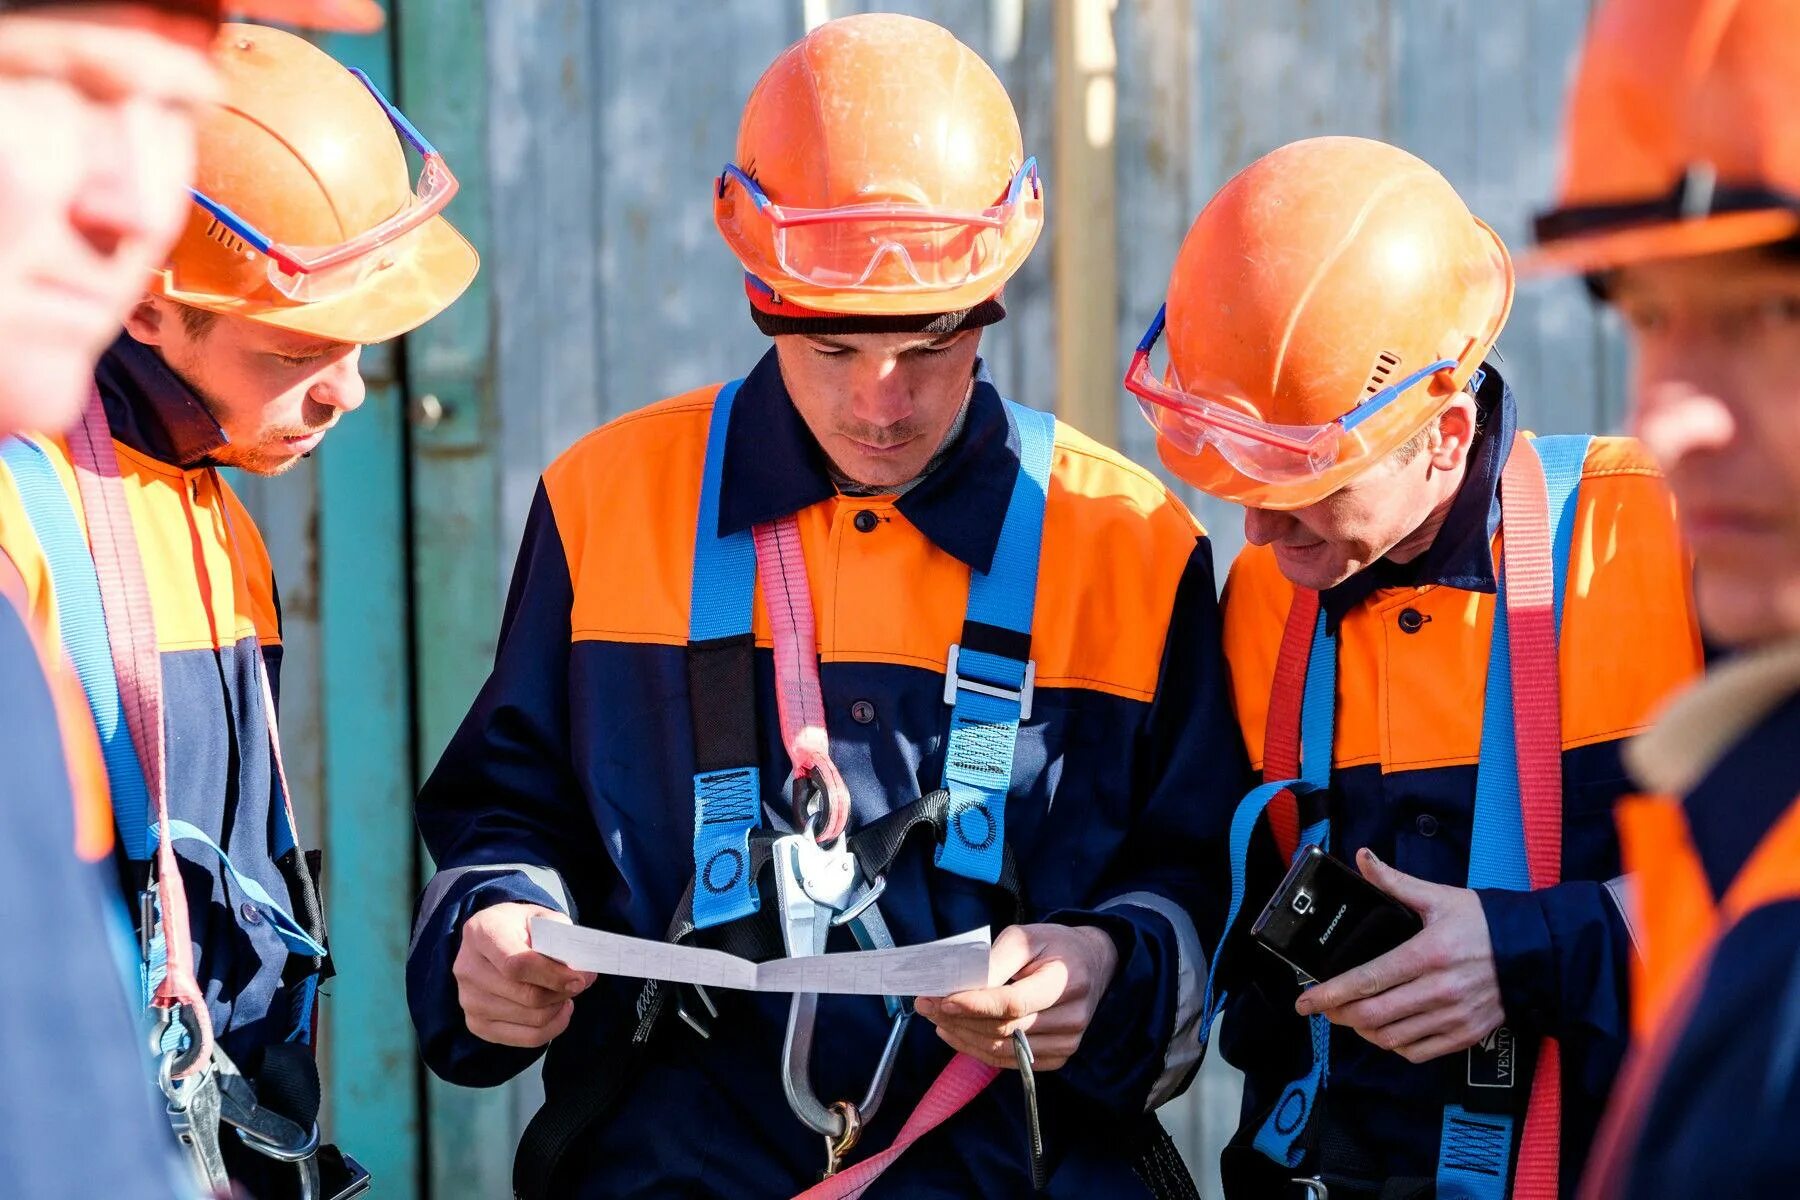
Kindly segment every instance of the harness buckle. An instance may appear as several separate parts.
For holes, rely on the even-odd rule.
[[[955,706],[957,690],[970,691],[996,698],[1014,701],[1020,705],[1020,721],[1030,720],[1035,684],[1035,660],[1026,660],[1021,686],[1015,689],[963,677],[959,672],[960,643],[953,643],[949,648],[945,673],[944,704]]]
[[[1329,1190],[1325,1182],[1317,1175],[1310,1177],[1295,1177],[1290,1181],[1301,1188],[1306,1200],[1329,1200]]]

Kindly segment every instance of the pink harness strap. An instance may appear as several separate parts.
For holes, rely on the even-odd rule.
[[[962,1054],[957,1054],[934,1081],[888,1148],[800,1193],[794,1200],[854,1200],[882,1175],[912,1144],[962,1110],[998,1077],[1000,1070]]]
[[[847,788],[830,755],[824,703],[818,670],[817,639],[802,545],[796,521],[791,516],[753,526],[757,563],[773,633],[777,702],[782,734],[797,779],[811,772],[822,786],[827,804],[824,827],[815,837],[821,844],[835,840],[846,830],[851,809]],[[794,819],[804,827],[805,814],[796,812]]]
[[[70,448],[108,629],[108,640],[125,716],[155,808],[159,830],[166,831],[170,820],[166,784],[161,668],[152,606],[110,431],[96,390],[78,427],[70,433]],[[205,997],[196,979],[187,902],[172,841],[165,833],[158,837],[156,875],[166,954],[165,970],[151,1003],[167,1011],[185,1005],[191,1014],[197,1043],[180,1078],[210,1064],[213,1033]]]

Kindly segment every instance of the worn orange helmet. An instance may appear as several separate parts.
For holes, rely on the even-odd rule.
[[[1200,213],[1179,251],[1163,309],[1138,348],[1124,382],[1157,432],[1159,454],[1174,473],[1205,492],[1251,507],[1295,510],[1327,496],[1420,431],[1473,376],[1507,320],[1515,286],[1510,258],[1496,233],[1471,213],[1448,182],[1428,164],[1393,146],[1362,138],[1326,137],[1292,143],[1265,156],[1235,176]],[[1160,377],[1151,365],[1151,351],[1166,325],[1169,365]]]
[[[194,210],[164,269],[154,275],[150,290],[175,302],[335,341],[372,344],[408,332],[448,307],[473,279],[479,263],[475,251],[440,214],[457,187],[448,165],[363,73],[347,69],[303,39],[273,28],[235,23],[222,28],[215,50],[227,96],[200,121]],[[411,144],[423,164],[415,178],[402,143]]]
[[[1528,269],[1594,272],[1646,260],[1707,254],[1773,243],[1800,234],[1800,0],[1610,0],[1598,10],[1584,48],[1568,112],[1564,172],[1557,207],[1538,216],[1535,231],[1539,249],[1528,259]]]
[[[224,0],[224,8],[236,15],[257,20],[272,20],[310,28],[360,33],[374,32],[382,27],[385,17],[381,6],[374,0]]]
[[[377,0],[125,0],[140,7],[198,19],[216,24],[226,12],[259,20],[271,20],[317,29],[367,34],[380,29],[386,17]],[[83,3],[98,5],[105,0],[0,0],[0,13],[38,7],[61,6]]]
[[[938,25],[904,15],[866,14],[826,22],[781,54],[755,85],[742,115],[735,160],[718,177],[715,201],[715,223],[751,279],[752,301],[761,311],[800,308],[835,314],[931,314],[968,309],[995,295],[1027,258],[1043,227],[1042,189],[1034,160],[1025,159],[1017,116],[1001,83],[981,58]]]

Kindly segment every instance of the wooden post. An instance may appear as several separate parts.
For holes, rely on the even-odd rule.
[[[1116,90],[1117,57],[1112,24],[1117,0],[1054,0],[1055,98],[1054,137],[1056,176],[1048,181],[1047,203],[1053,214],[1053,281],[1057,319],[1058,415],[1106,445],[1118,446],[1119,353],[1117,339]]]

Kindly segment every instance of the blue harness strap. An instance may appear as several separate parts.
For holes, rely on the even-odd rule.
[[[946,701],[952,704],[944,778],[950,797],[945,841],[937,848],[936,864],[954,873],[989,883],[998,882],[1003,860],[1005,810],[1019,725],[1029,714],[1035,670],[1029,654],[1043,522],[1054,433],[1054,416],[1007,401],[1004,408],[1019,437],[1020,464],[990,570],[971,573],[962,643],[952,647],[946,673]]]
[[[126,724],[98,574],[85,532],[68,494],[43,448],[25,438],[10,438],[0,443],[0,459],[12,476],[34,534],[48,564],[61,642],[74,664],[99,736],[122,851],[133,863],[146,864],[154,857],[161,831],[150,819],[150,798],[139,752]],[[239,872],[224,851],[196,825],[170,818],[171,839],[204,845],[218,858],[231,882],[266,918],[292,953],[309,957],[325,958],[325,948],[254,879]],[[168,953],[158,904],[150,915],[146,955],[139,959],[134,984],[146,1008],[163,979]],[[316,972],[299,987],[297,1009],[300,1016],[288,1040],[303,1040],[309,1035],[311,1006],[318,982]],[[285,807],[270,833],[276,858],[296,845]],[[174,1050],[186,1037],[178,1022],[169,1025],[161,1048]]]
[[[726,440],[733,405],[741,380],[725,384],[715,398],[709,426],[695,543],[689,626],[690,645],[751,638],[756,565],[753,536],[748,529],[723,536],[719,533],[719,513]],[[760,897],[749,869],[749,835],[760,823],[760,774],[755,760],[697,772],[693,780],[695,804],[693,846],[696,877],[692,896],[695,926],[707,928],[746,916],[758,910]]]
[[[946,752],[945,785],[951,794],[945,842],[936,849],[938,866],[958,874],[992,883],[999,879],[1003,858],[1005,806],[1019,724],[1029,716],[1035,670],[1029,656],[1041,539],[1054,433],[1054,417],[1006,400],[1003,407],[1018,436],[1021,463],[989,572],[972,572],[962,642],[951,648],[944,698],[952,707]],[[757,911],[761,897],[748,871],[750,834],[761,822],[759,765],[750,762],[695,774],[693,913],[696,926],[709,928]],[[721,388],[711,415],[696,534],[689,635],[690,647],[751,637],[756,565],[754,539],[749,529],[722,537],[717,530],[725,448],[732,404],[741,380]]]
[[[1530,878],[1519,786],[1505,572],[1498,572],[1477,774],[1467,887],[1529,891]],[[1506,1193],[1517,1117],[1507,1112],[1473,1111],[1458,1103],[1445,1106],[1436,1179],[1439,1200],[1502,1200]],[[1554,611],[1559,644],[1562,614],[1579,486],[1591,438],[1572,435],[1519,440],[1537,453],[1545,476],[1548,512],[1553,525],[1552,555]]]
[[[74,666],[98,731],[121,847],[129,860],[142,863],[151,857],[154,843],[149,816],[149,798],[138,752],[127,725],[113,663],[98,578],[85,534],[68,494],[43,448],[28,439],[13,437],[0,442],[0,460],[9,469],[37,541],[48,563],[61,642]]]

